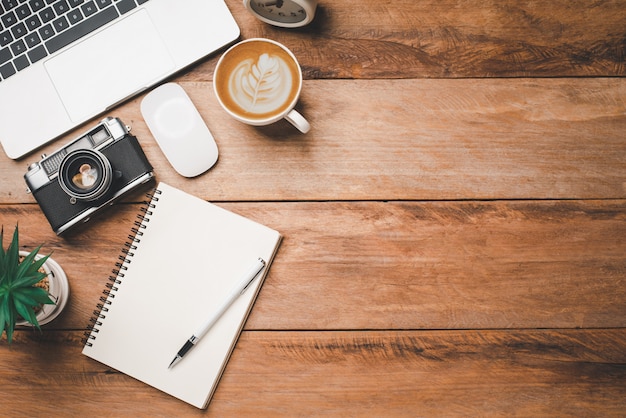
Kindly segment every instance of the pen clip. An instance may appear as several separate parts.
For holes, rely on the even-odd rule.
[[[250,279],[242,289],[240,293],[240,295],[242,295],[256,278],[263,269],[267,263],[261,258],[258,259],[260,266],[257,272]]]
[[[255,277],[251,279],[245,286],[240,293],[241,296],[246,290],[247,290],[250,285],[254,280],[254,278],[256,278],[256,274]]]

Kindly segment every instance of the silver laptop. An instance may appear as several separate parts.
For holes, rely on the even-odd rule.
[[[6,154],[13,159],[17,159],[130,97],[139,93],[190,64],[231,43],[239,37],[240,31],[223,0],[0,0],[0,140]]]

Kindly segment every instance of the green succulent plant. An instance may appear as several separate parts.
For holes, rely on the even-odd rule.
[[[38,260],[34,260],[41,247],[39,246],[20,261],[18,235],[19,237],[18,227],[16,226],[13,234],[13,238],[8,248],[4,250],[4,227],[0,231],[0,338],[5,330],[8,342],[12,342],[16,321],[22,318],[40,329],[36,316],[36,309],[42,305],[55,303],[49,296],[47,290],[34,286],[45,278],[46,274],[38,271],[50,256],[43,257]]]

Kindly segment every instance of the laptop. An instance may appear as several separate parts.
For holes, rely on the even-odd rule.
[[[138,94],[185,67],[235,41],[240,35],[240,30],[223,0],[0,0],[0,141],[8,158],[17,159],[131,97]]]

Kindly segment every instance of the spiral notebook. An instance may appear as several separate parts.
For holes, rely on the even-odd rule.
[[[139,216],[125,249],[104,293],[82,352],[92,358],[199,408],[206,408],[216,387],[281,241],[281,236],[277,231],[193,196],[161,182]],[[167,368],[181,346],[227,296],[249,268],[250,264],[260,256],[268,263],[253,283],[228,309],[218,321],[175,368]]]

